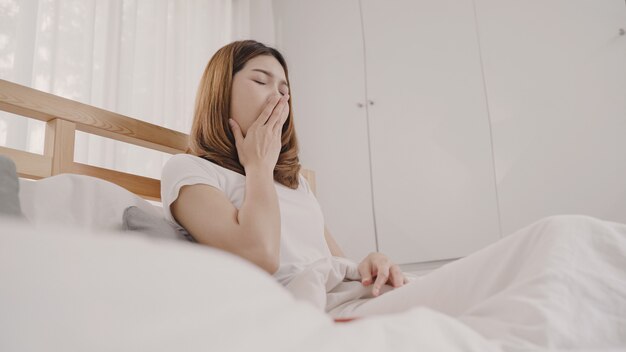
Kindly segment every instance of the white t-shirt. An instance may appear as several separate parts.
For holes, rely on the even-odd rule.
[[[274,181],[279,203],[281,218],[280,264],[274,276],[281,284],[285,285],[298,273],[304,269],[310,264],[322,258],[332,257],[324,236],[324,219],[319,203],[311,191],[305,178],[299,173],[299,187],[295,190]],[[181,231],[182,228],[171,215],[170,206],[177,198],[181,187],[185,185],[202,184],[211,185],[222,191],[236,208],[240,209],[244,200],[246,176],[225,168],[205,159],[188,154],[178,154],[171,157],[163,167],[161,182],[161,196],[166,219]]]

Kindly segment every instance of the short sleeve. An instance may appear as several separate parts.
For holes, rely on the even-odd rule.
[[[209,161],[193,155],[187,154],[178,154],[173,156],[167,161],[162,170],[161,181],[161,198],[164,212],[166,219],[173,223],[178,225],[171,214],[170,210],[170,206],[178,197],[180,189],[185,185],[204,184],[223,190],[220,180],[219,173],[215,165]]]

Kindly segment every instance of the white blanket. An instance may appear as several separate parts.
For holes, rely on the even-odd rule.
[[[298,299],[266,273],[246,261],[227,253],[199,245],[150,240],[112,231],[109,235],[89,236],[70,229],[38,229],[1,219],[0,258],[0,351],[109,351],[113,350],[188,351],[417,351],[446,351],[593,350],[623,350],[626,346],[626,225],[580,216],[560,216],[541,220],[472,255],[442,267],[402,288],[388,291],[376,299],[350,299],[337,309],[367,317],[347,323],[336,323],[320,308],[329,304],[318,292],[330,292],[344,284],[341,268],[332,280],[322,274]]]
[[[413,279],[408,285],[395,289],[387,286],[380,297],[372,298],[371,289],[351,280],[360,280],[356,264],[342,258],[332,258],[316,262],[293,279],[287,286],[294,296],[307,301],[337,317],[365,317],[406,311],[412,307],[427,307],[456,318],[507,350],[535,350],[544,347],[551,348],[626,349],[626,225],[578,215],[564,215],[544,218],[469,256],[449,264],[423,277]]]

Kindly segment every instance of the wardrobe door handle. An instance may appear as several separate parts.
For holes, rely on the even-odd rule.
[[[357,105],[358,108],[363,108],[364,106],[364,104],[360,102],[358,102]]]
[[[619,31],[619,35],[623,36],[624,35],[626,34],[626,30],[624,28],[620,28]]]
[[[370,100],[368,100],[368,102],[370,106],[374,105],[374,101]]]

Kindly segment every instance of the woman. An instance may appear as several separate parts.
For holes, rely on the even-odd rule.
[[[326,228],[319,205],[304,177],[299,174],[298,144],[291,108],[287,65],[282,55],[276,50],[257,42],[248,40],[231,43],[218,50],[207,65],[199,85],[188,153],[174,156],[164,167],[162,181],[163,202],[169,219],[188,231],[197,242],[233,253],[257,265],[286,285],[292,277],[314,261],[332,256],[343,257],[343,252]],[[363,286],[371,286],[372,296],[378,296],[385,285],[400,287],[407,281],[399,267],[381,253],[371,253],[357,266]]]
[[[335,318],[367,316],[405,311],[412,307],[425,306],[454,317],[483,335],[515,350],[535,350],[541,347],[592,347],[626,345],[626,226],[582,215],[562,215],[543,218],[470,255],[421,277],[409,281],[396,265],[381,253],[371,253],[357,265],[344,258],[342,251],[325,227],[321,210],[305,179],[299,173],[298,145],[291,108],[287,65],[279,52],[254,41],[238,41],[221,48],[210,61],[200,81],[188,153],[173,156],[164,167],[161,181],[163,207],[169,220],[181,229],[186,229],[197,242],[230,252],[253,263],[272,275],[298,298],[306,299]]]

